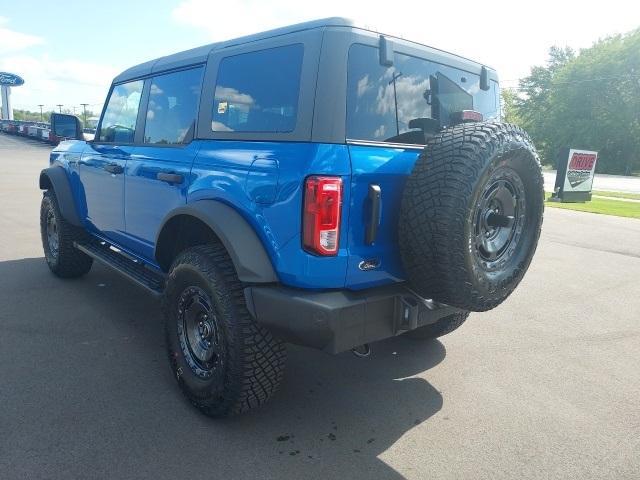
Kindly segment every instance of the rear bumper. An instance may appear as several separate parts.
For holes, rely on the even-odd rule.
[[[260,323],[288,342],[318,349],[331,353],[338,353],[364,344],[391,337],[437,321],[460,310],[453,307],[437,304],[416,296],[402,284],[388,286],[355,292],[348,290],[316,292],[279,286],[253,286],[245,288],[245,295],[250,313]]]

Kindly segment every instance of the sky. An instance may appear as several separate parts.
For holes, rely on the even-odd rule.
[[[90,103],[89,109],[99,111],[113,77],[130,66],[161,56],[213,42],[303,21],[332,16],[348,17],[369,28],[422,43],[468,57],[497,69],[503,86],[517,86],[517,79],[527,75],[531,67],[545,63],[549,47],[553,45],[586,48],[600,38],[640,28],[640,2],[632,0],[584,1],[542,0],[524,2],[513,0],[476,1],[458,0],[449,2],[403,0],[391,2],[332,0],[311,1],[299,0],[228,0],[111,0],[107,2],[68,0],[58,3],[40,0],[0,0],[0,70],[18,74],[24,78],[26,84],[12,89],[12,107],[37,111],[41,103],[45,110],[57,109],[56,104],[81,112],[80,103]]]

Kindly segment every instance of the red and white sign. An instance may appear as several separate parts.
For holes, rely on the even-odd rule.
[[[597,152],[569,149],[569,156],[564,184],[563,192],[591,192],[593,180],[597,159]]]

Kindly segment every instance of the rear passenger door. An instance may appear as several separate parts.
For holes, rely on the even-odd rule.
[[[163,219],[169,212],[186,203],[186,196],[190,182],[191,167],[199,147],[197,142],[193,142],[204,67],[200,65],[186,69],[156,75],[146,81],[143,105],[143,140],[127,163],[125,183],[125,206],[124,211],[128,241],[126,246],[143,257],[152,260],[155,239]]]

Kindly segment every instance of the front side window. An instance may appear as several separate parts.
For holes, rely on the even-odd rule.
[[[347,100],[347,138],[351,139],[401,143],[425,143],[424,130],[436,130],[449,123],[450,114],[464,110],[476,110],[483,114],[485,119],[497,118],[499,109],[495,100],[496,81],[488,92],[479,89],[479,75],[405,54],[395,53],[393,66],[389,67],[380,65],[378,48],[355,43],[349,50]]]
[[[101,123],[100,132],[97,138],[102,142],[119,143],[134,143],[136,123],[144,81],[138,80],[114,86],[110,97]]]
[[[304,48],[301,43],[287,46],[252,52],[224,58],[220,63],[214,97],[212,121],[212,130],[218,132],[292,132],[295,128],[297,115],[300,80]]]
[[[200,96],[203,67],[158,76],[152,79],[145,125],[144,142],[151,144],[181,144],[190,141],[193,136],[196,114]]]

